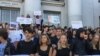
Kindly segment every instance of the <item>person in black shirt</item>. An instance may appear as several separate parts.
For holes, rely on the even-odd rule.
[[[96,34],[95,34],[90,44],[89,53],[89,55],[100,55],[100,36],[99,38],[100,35]]]
[[[37,55],[44,56],[52,56],[52,49],[50,45],[50,41],[48,36],[46,34],[42,34],[40,38],[40,44],[38,48]]]
[[[71,54],[70,48],[68,43],[68,39],[67,39],[66,35],[61,35],[61,36],[58,43],[57,47],[57,51],[54,50],[53,56],[54,55],[55,56],[56,53],[56,56],[70,56]]]
[[[25,55],[30,55],[34,56],[36,52],[37,49],[32,39],[33,35],[33,34],[35,31],[30,28],[26,28],[25,30],[24,28],[25,39],[20,41],[19,42],[17,46],[17,53],[20,55],[24,54]]]
[[[88,43],[86,39],[84,38],[85,34],[85,30],[83,28],[79,28],[76,32],[76,38],[72,41],[71,48],[71,49],[73,53],[73,55],[87,55],[87,47],[88,47],[87,43]]]

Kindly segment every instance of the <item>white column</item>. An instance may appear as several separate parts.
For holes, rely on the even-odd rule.
[[[33,16],[34,11],[41,11],[41,0],[25,0],[24,10],[25,14],[25,15],[30,14],[30,16]]]
[[[81,0],[68,0],[68,16],[69,20],[68,18],[69,24],[70,27],[71,25],[71,21],[74,21],[81,20],[82,15],[81,12]]]

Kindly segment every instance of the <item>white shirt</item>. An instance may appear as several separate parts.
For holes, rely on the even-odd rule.
[[[36,21],[36,24],[41,24],[41,19],[36,19],[35,23]]]

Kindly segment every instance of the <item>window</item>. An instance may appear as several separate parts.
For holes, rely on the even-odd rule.
[[[1,17],[0,15],[0,21],[5,23],[5,22],[9,23],[10,22],[16,22],[16,19],[19,15],[20,17],[20,10],[18,9],[14,9],[10,8],[12,9],[8,8],[1,8],[0,13]]]
[[[44,24],[53,25],[58,26],[56,25],[60,24],[61,16],[61,12],[51,11],[44,11],[44,17],[43,15]],[[52,24],[51,22],[52,20]],[[57,21],[57,22],[56,23],[56,21]]]

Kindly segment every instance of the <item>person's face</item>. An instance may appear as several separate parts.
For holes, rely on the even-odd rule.
[[[97,35],[95,35],[94,40],[96,42],[100,41],[100,37]]]
[[[0,35],[0,43],[2,38]]]
[[[90,33],[89,38],[91,41],[93,37],[92,38],[92,34],[91,35]]]
[[[51,34],[53,31],[51,28],[49,32]]]
[[[62,33],[63,32],[59,29],[58,31],[57,29],[57,36],[61,35]]]
[[[44,31],[48,32],[46,31],[48,31],[48,27],[47,27],[43,29],[45,30]]]
[[[24,32],[26,39],[31,39],[33,36],[33,34],[28,32],[29,31],[26,31]]]
[[[80,35],[81,38],[84,38],[85,32],[81,32]]]
[[[2,41],[3,37],[1,35],[0,38],[0,43]]]
[[[46,36],[44,34],[41,39],[42,44],[43,43],[47,43],[47,41],[48,41]]]
[[[54,28],[52,33],[55,34],[56,34],[56,30]]]
[[[66,44],[67,40],[67,37],[64,35],[62,35],[60,39],[60,41],[62,44]]]
[[[73,31],[73,35],[76,35],[76,31]]]

